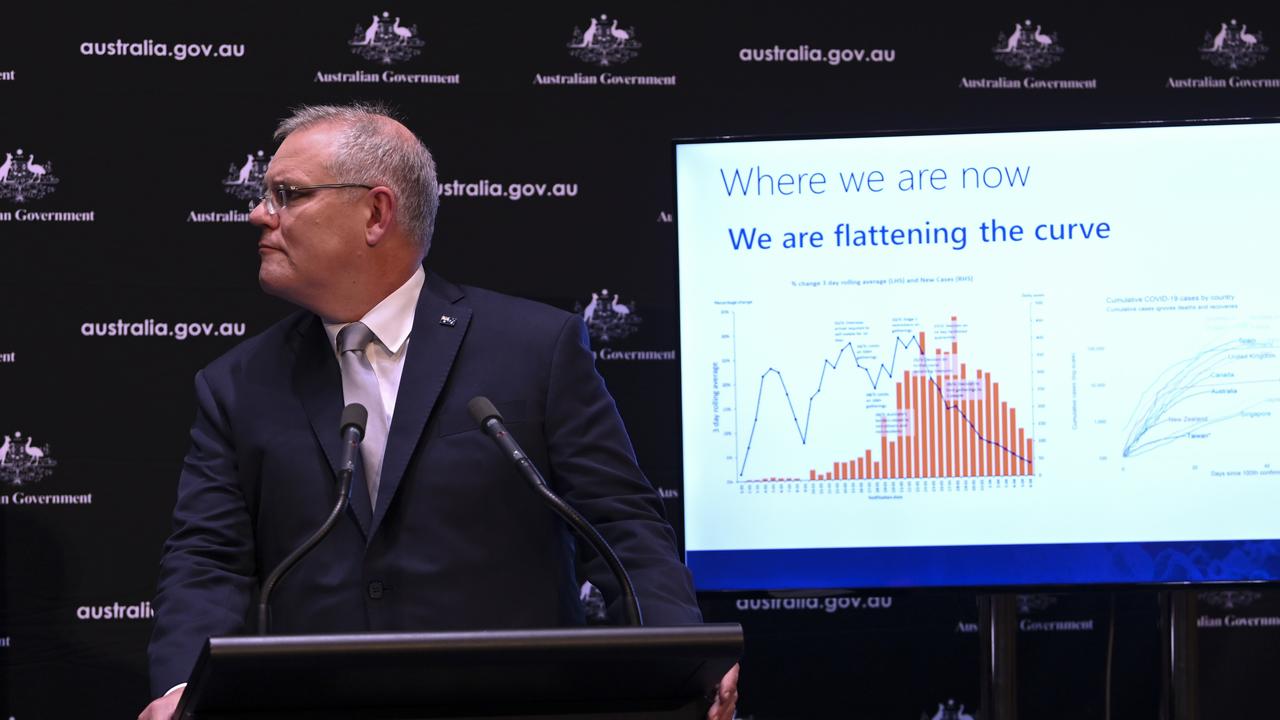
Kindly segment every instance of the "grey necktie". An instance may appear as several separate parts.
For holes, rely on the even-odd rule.
[[[361,445],[361,452],[371,505],[376,506],[382,463],[388,432],[388,420],[384,408],[378,382],[366,353],[367,346],[377,338],[371,329],[362,322],[354,322],[343,327],[336,336],[342,379],[344,404],[360,403],[368,410],[368,420],[364,439]]]

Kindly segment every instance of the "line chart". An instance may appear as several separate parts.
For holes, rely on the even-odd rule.
[[[736,467],[736,479],[741,482],[943,478],[1033,475],[1033,438],[1026,427],[1020,426],[1016,409],[1000,398],[1001,386],[990,373],[961,361],[956,316],[951,316],[950,348],[934,348],[931,356],[927,350],[926,331],[913,332],[908,338],[894,336],[889,362],[864,363],[851,341],[844,344],[833,359],[823,358],[815,389],[807,398],[802,422],[783,372],[772,365],[760,374],[747,444]],[[747,476],[768,390],[776,386],[783,396],[791,424],[802,447],[809,442],[815,404],[827,383],[828,373],[851,361],[872,391],[893,381],[893,405],[876,415],[880,448],[864,448],[833,458],[830,465],[815,466],[796,474]]]
[[[1123,450],[1124,457],[1135,457],[1159,450],[1175,443],[1211,440],[1220,425],[1229,421],[1271,417],[1272,413],[1261,408],[1280,401],[1280,364],[1277,360],[1277,342],[1252,338],[1238,338],[1208,347],[1166,368],[1144,391],[1130,417]]]

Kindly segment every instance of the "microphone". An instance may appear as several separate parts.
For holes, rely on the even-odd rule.
[[[320,528],[280,563],[262,584],[258,610],[258,635],[266,635],[269,621],[269,597],[274,588],[287,572],[328,534],[348,504],[357,453],[365,432],[368,415],[366,408],[358,403],[351,403],[344,408],[339,425],[343,443],[338,470],[339,485],[336,504]]]
[[[475,396],[468,404],[468,409],[472,417],[486,434],[492,438],[499,448],[517,467],[525,478],[548,506],[571,526],[578,535],[589,542],[609,567],[620,587],[629,624],[638,627],[643,625],[642,615],[632,582],[616,553],[595,528],[576,510],[551,490],[542,475],[521,449],[515,439],[506,429],[501,415],[491,401],[483,396]]]
[[[343,440],[342,453],[339,464],[339,473],[345,473],[349,479],[354,471],[355,459],[367,425],[368,413],[365,407],[358,403],[352,403],[344,408],[340,422],[340,432]]]

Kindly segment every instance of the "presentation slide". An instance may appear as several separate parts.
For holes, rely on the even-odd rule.
[[[1210,123],[1077,130],[676,143],[676,157],[686,555],[700,589],[1088,584],[1280,579],[1280,256],[1280,123]]]

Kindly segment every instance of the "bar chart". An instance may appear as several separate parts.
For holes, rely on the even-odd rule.
[[[819,481],[918,479],[1029,476],[1034,472],[1034,436],[1019,419],[1017,408],[1001,397],[1001,383],[990,373],[963,360],[954,328],[945,347],[932,347],[923,329],[905,341],[898,337],[895,347],[905,350],[907,368],[893,375],[893,408],[876,414],[878,444],[794,475],[748,476],[747,465],[755,439],[760,407],[775,375],[781,391],[789,396],[783,375],[771,368],[762,375],[744,464],[739,471],[739,483],[765,483]],[[892,374],[901,361],[896,354],[889,364],[880,366]],[[956,328],[959,319],[952,315],[949,326]],[[879,384],[875,375],[867,374],[873,384]],[[826,367],[838,368],[841,358]]]

